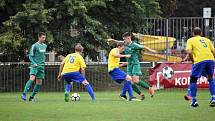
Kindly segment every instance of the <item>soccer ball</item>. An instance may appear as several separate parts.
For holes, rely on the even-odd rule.
[[[162,69],[162,73],[165,79],[171,79],[173,77],[174,73],[174,72],[172,68],[168,66],[167,66]]]
[[[71,96],[71,100],[74,101],[80,101],[80,94],[76,93],[73,93]]]

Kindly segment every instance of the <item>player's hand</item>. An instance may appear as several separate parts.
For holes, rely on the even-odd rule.
[[[132,56],[130,55],[126,55],[127,58],[130,58]]]
[[[119,66],[119,67],[123,67],[128,65],[128,62],[122,62]]]
[[[179,62],[185,62],[185,60],[183,59]]]
[[[36,68],[38,65],[36,64],[32,65]]]
[[[61,75],[59,74],[57,78],[58,81],[61,81]]]

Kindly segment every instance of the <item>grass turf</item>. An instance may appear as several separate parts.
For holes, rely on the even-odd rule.
[[[177,90],[165,90],[161,91],[157,91],[154,98],[150,98],[149,94],[145,92],[146,98],[144,101],[138,102],[134,102],[124,101],[119,98],[119,92],[96,92],[97,102],[92,102],[86,92],[80,93],[81,97],[81,102],[64,102],[64,96],[63,92],[59,93],[53,93],[49,92],[45,93],[40,92],[36,98],[36,102],[24,102],[20,100],[21,93],[0,93],[0,121],[204,121],[213,121],[215,118],[215,108],[209,107],[209,101],[210,95],[208,90],[198,90],[198,101],[200,106],[196,108],[190,108],[190,102],[184,101],[183,96],[186,92]]]

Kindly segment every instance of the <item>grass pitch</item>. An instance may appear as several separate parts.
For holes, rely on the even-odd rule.
[[[198,90],[198,101],[200,106],[196,108],[190,108],[190,102],[184,101],[183,96],[186,92],[177,90],[165,90],[161,91],[157,91],[154,98],[150,98],[149,94],[145,91],[146,98],[144,101],[138,102],[134,102],[124,101],[119,98],[119,92],[95,92],[97,98],[97,102],[92,102],[87,92],[81,92],[81,102],[64,102],[64,96],[63,92],[59,93],[44,93],[40,92],[36,97],[36,102],[24,102],[20,100],[21,93],[0,93],[0,121],[211,121],[215,120],[215,108],[209,107],[209,101],[210,95],[208,90]]]

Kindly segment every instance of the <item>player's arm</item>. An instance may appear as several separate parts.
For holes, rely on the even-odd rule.
[[[184,59],[182,59],[182,62],[185,61],[189,60],[187,59],[192,60],[193,63],[192,47],[192,45],[191,40],[190,42],[188,38],[186,48],[186,53],[187,53]]]
[[[80,72],[85,78],[85,68],[82,68],[81,67]]]
[[[60,80],[62,71],[65,63],[65,58],[61,63],[59,70],[58,76],[57,79]]]
[[[86,65],[82,56],[80,59],[80,63],[81,69],[80,67],[80,72],[85,78],[85,73]]]
[[[35,53],[35,47],[36,46],[32,45],[29,55],[29,60],[33,63],[34,67],[37,67],[38,66],[33,57],[34,57]]]
[[[117,49],[113,50],[110,52],[110,55],[114,56],[116,58],[124,58],[122,57],[130,58],[132,56],[130,55],[119,54],[118,50],[117,52],[116,50]]]
[[[129,58],[132,56],[130,55],[118,54],[114,53],[116,54],[111,54],[116,58],[120,58],[124,57]]]
[[[215,59],[215,50],[212,51],[214,57]]]
[[[121,41],[113,39],[107,39],[108,44],[114,45],[112,44],[116,45],[121,42],[125,42],[123,41]]]
[[[209,46],[212,53],[215,59],[215,50],[213,45],[211,41],[209,39]]]
[[[119,67],[123,67],[128,65],[128,62],[120,62],[120,63]]]
[[[186,54],[187,53],[185,57],[185,58],[182,59],[182,62],[189,60],[191,60],[193,63],[193,59],[192,50],[186,50]]]
[[[150,48],[146,46],[142,46],[144,47],[144,50],[154,53],[157,53],[157,51]],[[145,52],[143,51],[142,51],[140,52]]]

